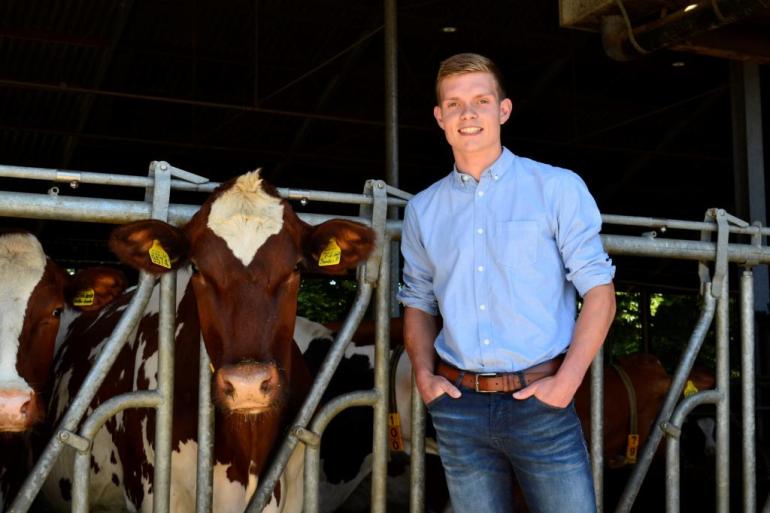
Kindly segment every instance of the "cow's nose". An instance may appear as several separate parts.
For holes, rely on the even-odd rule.
[[[271,363],[243,363],[234,365],[226,365],[219,369],[216,376],[216,392],[219,397],[219,403],[224,407],[232,411],[239,411],[249,413],[257,413],[270,408],[277,398],[280,386],[280,377],[277,366]]]
[[[33,424],[36,419],[35,408],[36,403],[35,398],[34,391],[13,390],[0,390],[0,432],[17,432],[26,430]]]

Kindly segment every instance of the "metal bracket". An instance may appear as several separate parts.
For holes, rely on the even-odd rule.
[[[714,298],[719,298],[722,288],[722,284],[727,274],[728,258],[729,228],[730,224],[744,228],[749,226],[749,223],[728,213],[723,209],[712,208],[707,211],[704,220],[709,221],[716,222],[717,226],[717,251],[714,269],[713,285],[711,289],[711,293]],[[705,283],[711,281],[708,266],[702,260],[699,264],[699,275],[701,283],[701,294],[704,294]],[[711,240],[711,233],[705,230],[701,232],[701,241],[707,241]]]
[[[292,428],[291,433],[301,442],[308,446],[316,448],[320,447],[321,440],[321,436],[313,431],[306,428],[302,426],[297,425]]]
[[[373,285],[377,283],[379,275],[383,249],[383,244],[385,244],[385,228],[387,220],[387,195],[388,193],[385,182],[380,180],[367,180],[364,189],[364,194],[372,196],[373,200],[372,205],[362,205],[360,211],[362,216],[366,217],[370,216],[372,220],[372,228],[376,234],[376,245],[374,250],[367,261],[364,270],[365,274],[364,277],[366,282]]]
[[[92,444],[90,440],[70,431],[62,429],[58,433],[58,439],[63,443],[72,447],[80,453],[89,453]]]
[[[168,211],[170,199],[171,179],[170,165],[164,161],[153,161],[150,165],[148,174],[154,181],[152,186],[147,188],[145,194],[145,201],[152,204],[151,218],[163,221],[168,221]]]
[[[171,165],[166,162],[161,162],[162,166],[163,164],[167,165],[171,176],[178,178],[185,181],[199,185],[210,182],[209,178],[198,175],[175,167]]]
[[[679,439],[682,433],[682,429],[669,422],[665,421],[660,424],[661,430],[669,437]]]

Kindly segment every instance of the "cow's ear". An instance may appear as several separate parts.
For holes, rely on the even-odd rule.
[[[93,267],[79,271],[70,281],[65,290],[66,302],[75,309],[88,312],[98,311],[119,297],[127,286],[127,279],[121,271],[105,267]]]
[[[109,246],[122,262],[136,269],[145,271],[155,274],[161,274],[180,267],[186,260],[189,250],[189,245],[183,231],[159,220],[147,220],[120,226],[113,231],[109,240]]]
[[[373,230],[363,224],[339,219],[334,219],[309,228],[304,241],[304,254],[306,265],[309,271],[327,274],[342,274],[356,266],[367,258],[375,246],[375,234]]]

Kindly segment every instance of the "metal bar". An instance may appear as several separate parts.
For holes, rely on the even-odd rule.
[[[75,432],[79,423],[118,355],[120,349],[128,336],[136,327],[150,298],[154,284],[154,277],[141,272],[138,287],[134,297],[128,305],[111,336],[105,343],[97,359],[55,432],[59,434],[63,431]],[[25,513],[29,508],[55,462],[63,446],[59,436],[54,436],[49,442],[10,508],[9,513]]]
[[[84,197],[67,197],[15,192],[0,192],[0,217],[20,217],[34,219],[43,219],[120,224],[151,218],[151,206],[145,201],[112,200]],[[170,204],[169,209],[168,222],[178,226],[186,223],[201,208],[197,205],[185,204]],[[333,218],[347,219],[365,224],[371,224],[371,219],[361,217],[302,213],[298,215],[302,220],[311,224],[317,224]],[[388,223],[390,231],[400,234],[400,221],[392,221]]]
[[[152,187],[154,183],[152,177],[55,169],[5,165],[0,165],[0,178],[29,179],[66,183],[89,184],[143,188]],[[371,204],[374,199],[363,194],[348,193],[290,188],[277,188],[279,195],[284,198],[292,200],[302,200],[348,204]],[[187,180],[171,180],[171,188],[177,190],[205,192],[212,192],[222,184],[219,182],[211,182],[207,180],[203,183],[193,183]],[[389,198],[388,203],[392,206],[405,206],[407,201],[401,198]]]
[[[620,255],[645,256],[693,260],[703,260],[712,261],[716,259],[716,253],[717,243],[705,241],[693,241],[613,235],[602,235],[601,237],[605,250],[611,254]],[[754,262],[767,263],[767,255],[769,248],[761,248],[748,244],[730,244],[727,249],[727,261],[742,263],[749,261]]]
[[[711,284],[706,282],[701,314],[686,347],[676,371],[660,412],[655,423],[656,428],[651,431],[650,435],[632,472],[616,508],[616,513],[629,513],[646,473],[652,461],[654,454],[663,435],[661,424],[669,419],[687,378],[716,312],[716,300],[711,293]]]
[[[162,513],[169,511],[170,499],[171,461],[174,378],[174,359],[176,304],[176,272],[169,272],[162,275],[160,281],[160,301],[159,322],[157,388],[162,400],[156,408],[155,452],[154,465],[153,496],[153,512]]]
[[[423,513],[425,510],[425,432],[426,410],[416,386],[414,378],[414,373],[412,373],[411,402],[411,434],[410,475],[410,513]]]
[[[721,393],[722,398],[717,405],[716,412],[717,417],[716,442],[716,513],[729,513],[729,484],[730,471],[729,466],[730,456],[729,452],[730,412],[729,377],[730,373],[729,356],[729,276],[726,272],[722,285],[722,290],[718,299],[716,317],[716,389]]]
[[[91,442],[108,419],[127,408],[149,408],[158,406],[163,400],[158,391],[135,391],[110,398],[94,410],[84,422],[79,435]],[[91,471],[91,446],[88,451],[79,451],[75,457],[72,488],[72,513],[89,513],[89,487]]]
[[[591,415],[590,419],[591,429],[591,456],[597,513],[603,513],[604,509],[603,493],[604,489],[603,473],[604,427],[604,347],[599,350],[592,363],[591,370]]]
[[[321,370],[315,380],[309,394],[294,421],[293,426],[260,482],[256,491],[247,508],[245,513],[260,513],[269,501],[275,485],[298,442],[297,436],[294,432],[298,429],[308,425],[309,420],[320,402],[323,393],[344,354],[344,350],[351,339],[365,312],[371,298],[373,287],[363,277],[363,271],[359,266],[358,292],[350,311],[322,365]]]
[[[371,513],[386,513],[386,497],[388,450],[389,370],[390,336],[390,251],[391,245],[389,240],[383,240],[382,255],[375,299],[375,317],[376,323],[374,377],[374,385],[378,399],[374,407],[372,485]]]
[[[361,406],[374,406],[380,399],[380,394],[375,390],[367,390],[348,393],[335,398],[321,408],[314,418],[309,430],[317,437],[314,444],[308,443],[305,450],[304,487],[305,498],[303,512],[308,513],[319,513],[319,503],[320,451],[320,436],[334,417],[347,408]]]
[[[652,228],[658,229],[662,232],[672,229],[695,231],[701,232],[704,231],[714,232],[718,231],[718,227],[716,223],[710,222],[674,220],[662,218],[631,216],[626,216],[610,214],[602,214],[602,221],[604,225],[610,225],[632,226]],[[757,227],[748,227],[730,226],[730,233],[738,234],[753,235],[757,233]],[[761,228],[760,233],[764,235],[770,235],[770,228]]]
[[[740,291],[741,352],[742,413],[743,419],[742,425],[743,453],[743,513],[755,513],[757,504],[756,487],[755,435],[756,429],[754,385],[755,387],[755,353],[754,285],[753,271],[746,269],[741,276]]]
[[[384,0],[384,55],[385,95],[385,180],[390,187],[399,188],[399,171],[398,82],[397,0]],[[399,259],[400,253],[396,244],[391,242],[392,248],[392,258],[390,262],[391,289],[396,290],[399,274]],[[390,299],[389,308],[393,316],[398,316],[400,306],[394,294]],[[389,206],[388,211],[388,219],[398,219],[399,213],[397,206]]]
[[[680,513],[680,441],[681,427],[685,418],[694,408],[703,404],[716,403],[720,400],[721,394],[715,390],[708,391],[699,392],[686,398],[681,402],[672,415],[671,420],[667,423],[666,430],[668,435],[666,449],[666,513]]]
[[[197,467],[196,498],[196,513],[210,513],[212,509],[213,485],[213,454],[214,408],[211,398],[211,362],[202,339],[200,343],[198,400],[198,444]]]

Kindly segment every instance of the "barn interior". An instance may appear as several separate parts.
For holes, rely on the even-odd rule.
[[[468,50],[489,56],[501,67],[515,111],[503,131],[503,144],[520,155],[574,170],[586,181],[603,213],[701,221],[707,208],[718,207],[748,221],[766,222],[767,165],[762,152],[768,141],[770,82],[770,9],[768,1],[618,0],[507,1],[409,0],[382,3],[334,0],[187,0],[5,0],[0,3],[0,164],[67,170],[146,175],[150,161],[160,160],[218,182],[258,167],[276,186],[360,193],[367,178],[384,179],[406,191],[415,193],[452,170],[452,156],[432,115],[435,73],[442,58]],[[104,244],[110,225],[6,218],[3,225],[32,229],[52,257],[71,266],[116,261]],[[695,263],[659,259],[617,257],[617,287],[624,291],[695,293],[699,287]],[[57,185],[60,195],[141,199],[144,192],[0,178],[0,190],[45,193]],[[608,232],[638,234],[646,230],[607,226]],[[696,231],[656,235],[697,240]],[[178,195],[171,200],[200,203],[202,196]],[[768,291],[754,309],[766,315]],[[294,204],[298,211],[330,207]],[[349,207],[333,207],[335,213],[350,214]]]

